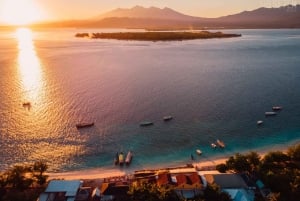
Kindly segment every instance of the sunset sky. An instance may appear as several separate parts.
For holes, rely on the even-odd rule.
[[[212,0],[208,1],[202,0],[125,0],[0,0],[0,23],[13,24],[27,24],[33,22],[48,20],[80,19],[89,18],[109,11],[116,8],[130,8],[136,5],[147,7],[153,6],[161,8],[168,7],[189,15],[204,17],[216,17],[240,12],[246,10],[252,10],[261,7],[277,7],[290,4],[300,4],[300,0],[253,0],[249,1],[239,0]]]

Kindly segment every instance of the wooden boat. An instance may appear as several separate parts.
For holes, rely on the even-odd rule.
[[[31,103],[29,102],[25,102],[21,105],[23,105],[23,107],[30,107],[31,105]]]
[[[143,121],[145,122],[141,122],[140,125],[141,126],[149,126],[155,124],[153,122],[147,121]]]
[[[260,125],[264,123],[262,122],[264,121],[260,120],[258,122],[257,120],[257,125]]]
[[[273,110],[275,111],[282,110],[282,107],[280,106],[273,106],[272,109]]]
[[[219,147],[224,148],[225,148],[225,143],[222,141],[218,139],[217,140],[216,142]]]
[[[198,155],[201,155],[202,153],[203,152],[199,149],[197,149],[196,152]]]
[[[133,155],[131,151],[130,150],[127,154],[125,161],[125,164],[128,165],[131,163]]]
[[[118,151],[115,156],[114,163],[116,165],[120,164],[119,163],[119,156]]]
[[[94,126],[94,122],[91,122],[87,123],[80,123],[76,124],[76,128],[78,129],[83,128]]]
[[[215,143],[211,143],[211,147],[214,148],[218,147],[217,146]]]
[[[169,121],[173,119],[173,117],[171,116],[164,116],[163,119],[165,121]]]
[[[119,157],[119,165],[122,166],[123,166],[124,162],[124,156],[123,152],[120,152]]]
[[[273,116],[277,114],[276,112],[265,112],[265,116]]]

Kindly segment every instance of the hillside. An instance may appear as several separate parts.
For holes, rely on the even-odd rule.
[[[261,8],[251,11],[245,11],[237,14],[215,18],[206,18],[190,16],[183,14],[169,8],[164,8],[162,9],[154,7],[146,8],[140,6],[136,6],[130,9],[123,9],[119,8],[106,13],[102,14],[90,19],[73,21],[54,22],[45,24],[40,24],[36,26],[82,27],[105,28],[134,28],[157,29],[200,29],[207,28],[205,29],[218,28],[300,28],[300,5],[295,6],[287,6],[276,8]]]

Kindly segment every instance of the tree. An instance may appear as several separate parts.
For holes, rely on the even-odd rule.
[[[300,162],[300,144],[299,144],[297,145],[296,145],[292,147],[289,148],[287,153],[290,158],[294,161]]]
[[[128,193],[130,196],[130,200],[135,201],[180,201],[182,200],[173,189],[170,188],[157,186],[156,184],[146,183],[141,183],[143,184],[135,185],[131,186],[131,187]]]
[[[234,157],[232,155],[226,162],[226,164],[229,169],[232,169],[236,171],[236,172],[251,171],[250,164],[247,159],[247,157],[241,154],[237,153],[236,153]]]
[[[216,167],[216,168],[219,172],[224,173],[228,170],[228,166],[227,168],[226,164],[222,163],[223,164],[218,164]]]
[[[36,179],[38,184],[41,186],[46,183],[48,176],[49,175],[45,175],[43,174],[47,171],[48,167],[47,164],[41,161],[37,161],[39,162],[35,162],[33,166],[34,176]]]
[[[230,201],[232,200],[229,194],[221,191],[219,186],[215,184],[211,184],[213,185],[208,185],[204,191],[204,195],[205,201]]]
[[[18,190],[22,191],[29,187],[33,182],[33,179],[30,177],[31,173],[31,168],[26,166],[21,166],[17,165],[7,172],[8,176],[8,181],[7,179],[8,184],[12,185],[13,188],[17,188]]]
[[[259,166],[261,163],[261,159],[260,155],[256,152],[251,152],[247,154],[246,153],[246,157],[248,162],[252,168],[252,170],[256,170]]]

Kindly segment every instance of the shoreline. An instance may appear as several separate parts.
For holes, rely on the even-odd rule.
[[[115,177],[120,177],[133,174],[136,170],[150,170],[163,169],[181,167],[188,164],[182,162],[175,165],[171,165],[170,163],[153,165],[143,169],[129,169],[114,167],[115,168],[108,167],[98,168],[94,168],[79,170],[63,172],[46,172],[49,176],[48,180],[57,179],[63,179],[67,180],[80,179],[86,180],[97,179],[101,179]],[[215,166],[222,163],[226,163],[224,162],[230,157],[226,155],[222,157],[203,158],[203,160],[196,161],[192,161],[191,164],[195,167],[201,168],[205,170],[211,170],[209,169],[215,170]],[[272,147],[271,145],[257,150],[249,150],[238,153],[244,154],[248,153],[252,151],[257,152],[262,158],[268,153],[274,151],[278,151],[287,152],[288,148],[294,146],[300,142],[299,140],[294,140],[296,141],[291,142],[288,146],[284,144]],[[236,153],[232,153],[230,156],[234,155]]]

